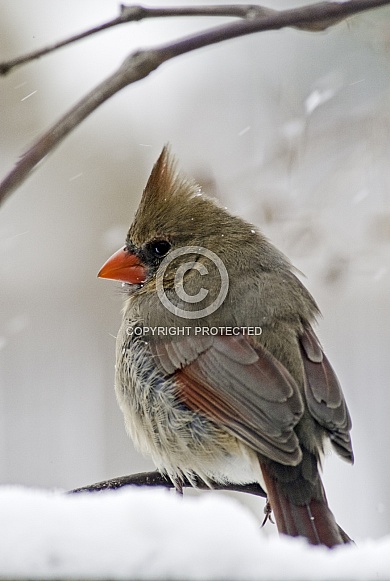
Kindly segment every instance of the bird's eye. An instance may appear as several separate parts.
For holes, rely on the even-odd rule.
[[[159,258],[163,257],[167,254],[171,247],[171,245],[168,241],[164,240],[158,240],[151,243],[150,244],[150,249],[153,255]]]

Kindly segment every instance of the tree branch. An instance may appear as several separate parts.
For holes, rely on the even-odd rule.
[[[157,472],[146,472],[115,478],[72,490],[68,493],[95,492],[106,490],[112,490],[128,486],[157,486],[169,488],[175,488],[170,479]],[[241,492],[263,497],[267,495],[258,483],[252,483],[243,485],[233,484],[224,484],[211,482],[211,486],[206,485],[200,478],[195,478],[195,488],[206,490],[223,490]],[[181,484],[182,487],[194,487],[186,478]]]
[[[11,60],[0,63],[0,76],[5,75],[17,67],[39,58],[73,43],[118,25],[131,22],[137,22],[146,19],[165,17],[177,17],[200,16],[251,18],[274,14],[278,14],[276,10],[271,9],[255,5],[232,5],[210,6],[177,7],[163,8],[155,8],[138,5],[121,5],[119,16],[107,22],[48,46]]]
[[[145,77],[166,61],[186,53],[227,40],[262,31],[279,29],[290,26],[297,26],[312,30],[321,30],[352,15],[362,11],[390,4],[390,0],[350,0],[346,2],[324,2],[284,11],[246,19],[211,29],[156,48],[138,51],[127,57],[117,71],[101,83],[82,99],[40,138],[24,155],[0,185],[0,203],[25,180],[38,163],[50,152],[77,126],[106,100],[125,87]]]

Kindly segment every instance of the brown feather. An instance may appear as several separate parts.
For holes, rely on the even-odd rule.
[[[263,476],[267,490],[268,499],[274,513],[279,532],[291,536],[302,536],[307,538],[310,543],[315,545],[322,544],[330,548],[351,541],[337,524],[331,511],[328,506],[324,492],[321,499],[312,499],[305,504],[301,505],[295,504],[288,499],[280,488],[280,484],[278,480],[270,475],[267,465],[261,463]]]
[[[303,406],[297,385],[285,368],[264,348],[259,345],[251,346],[244,337],[212,337],[213,344],[204,351],[191,363],[178,370],[175,375],[178,382],[178,396],[191,408],[201,412],[259,452],[281,463],[292,465],[297,464],[302,457],[294,428],[303,413]],[[167,358],[178,368],[180,367],[177,357],[180,350],[172,347],[172,343],[163,341],[153,348],[153,353],[163,361]],[[176,344],[191,342],[196,345],[197,338],[187,337]],[[238,363],[237,353],[245,353],[245,357]]]
[[[328,431],[332,443],[337,452],[345,459],[353,463],[353,456],[352,445],[350,436],[351,420],[339,382],[335,373],[323,351],[312,329],[308,327],[300,338],[303,363],[305,372],[304,385],[305,396],[309,410],[318,423]]]

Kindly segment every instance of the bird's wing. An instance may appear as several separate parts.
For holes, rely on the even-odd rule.
[[[353,454],[350,436],[351,420],[341,388],[336,375],[327,358],[313,330],[309,326],[300,337],[302,358],[305,372],[304,391],[308,408],[311,414],[328,433],[332,443],[337,452],[348,461],[353,462]]]
[[[277,462],[288,465],[297,465],[301,459],[301,452],[294,428],[303,414],[304,405],[297,384],[282,364],[269,352],[263,347],[251,345],[249,338],[242,336],[183,337],[175,341],[162,341],[151,345],[152,352],[166,373],[175,375],[178,387],[178,395],[189,407],[202,413],[258,452]]]

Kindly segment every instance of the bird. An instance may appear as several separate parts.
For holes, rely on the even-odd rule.
[[[128,433],[138,450],[152,458],[158,470],[169,478],[179,491],[184,478],[196,485],[197,478],[212,486],[212,482],[241,484],[258,482],[265,491],[280,534],[306,538],[310,544],[332,547],[353,541],[337,523],[329,507],[321,477],[322,463],[326,450],[331,447],[343,459],[351,463],[354,459],[350,434],[351,419],[339,381],[313,329],[320,312],[315,300],[300,280],[292,264],[254,225],[231,213],[216,200],[206,195],[194,180],[180,172],[169,145],[165,145],[151,172],[124,244],[101,268],[98,277],[121,282],[125,296],[122,323],[116,339],[115,391]]]

